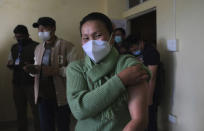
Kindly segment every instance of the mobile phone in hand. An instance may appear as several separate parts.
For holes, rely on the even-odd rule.
[[[24,68],[25,71],[32,74],[36,74],[39,73],[39,66],[35,65],[26,65]]]

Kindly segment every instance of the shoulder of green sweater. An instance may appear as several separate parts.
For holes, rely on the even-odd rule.
[[[78,60],[71,62],[68,66],[67,70],[72,70],[83,71],[84,61],[84,59],[79,59],[81,60]]]
[[[132,59],[136,60],[134,59],[136,58],[132,55],[128,54],[122,54],[120,55],[119,56],[119,60]]]
[[[137,64],[142,64],[139,60],[135,59],[137,58],[133,56],[128,54],[122,54],[124,55],[120,55],[118,61],[118,65],[123,68],[125,68],[136,65]]]
[[[121,71],[122,70],[128,67],[129,67],[139,64],[140,64],[143,69],[146,70],[146,71],[148,74],[151,79],[151,77],[152,75],[150,70],[141,62],[138,60],[137,59],[135,56],[128,54],[124,54],[126,55],[121,55],[119,56],[118,65]]]

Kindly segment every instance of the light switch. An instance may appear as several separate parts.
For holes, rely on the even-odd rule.
[[[175,52],[173,51],[178,51],[178,43],[176,39],[172,40],[167,40],[167,49],[168,51],[172,51]]]

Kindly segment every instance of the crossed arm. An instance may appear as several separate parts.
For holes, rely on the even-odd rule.
[[[71,64],[68,69],[67,72],[67,93],[69,104],[73,114],[78,120],[82,119],[86,119],[88,117],[94,116],[100,112],[112,103],[128,86],[127,90],[129,91],[130,100],[129,101],[129,107],[130,113],[132,117],[132,121],[127,125],[127,129],[131,128],[132,123],[136,122],[136,126],[139,130],[139,128],[143,129],[141,125],[139,124],[144,120],[143,116],[146,116],[146,99],[147,101],[146,94],[147,96],[146,87],[147,83],[145,82],[148,75],[144,75],[146,72],[141,71],[141,67],[140,65],[123,70],[122,72],[116,75],[111,78],[105,83],[100,87],[90,91],[87,86],[87,82],[86,81],[81,73],[82,72],[80,68],[75,64]],[[111,91],[111,96],[110,94]]]

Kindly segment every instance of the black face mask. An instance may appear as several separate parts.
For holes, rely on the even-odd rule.
[[[24,45],[27,43],[28,39],[24,39],[26,38],[22,39],[17,39],[18,43]]]

